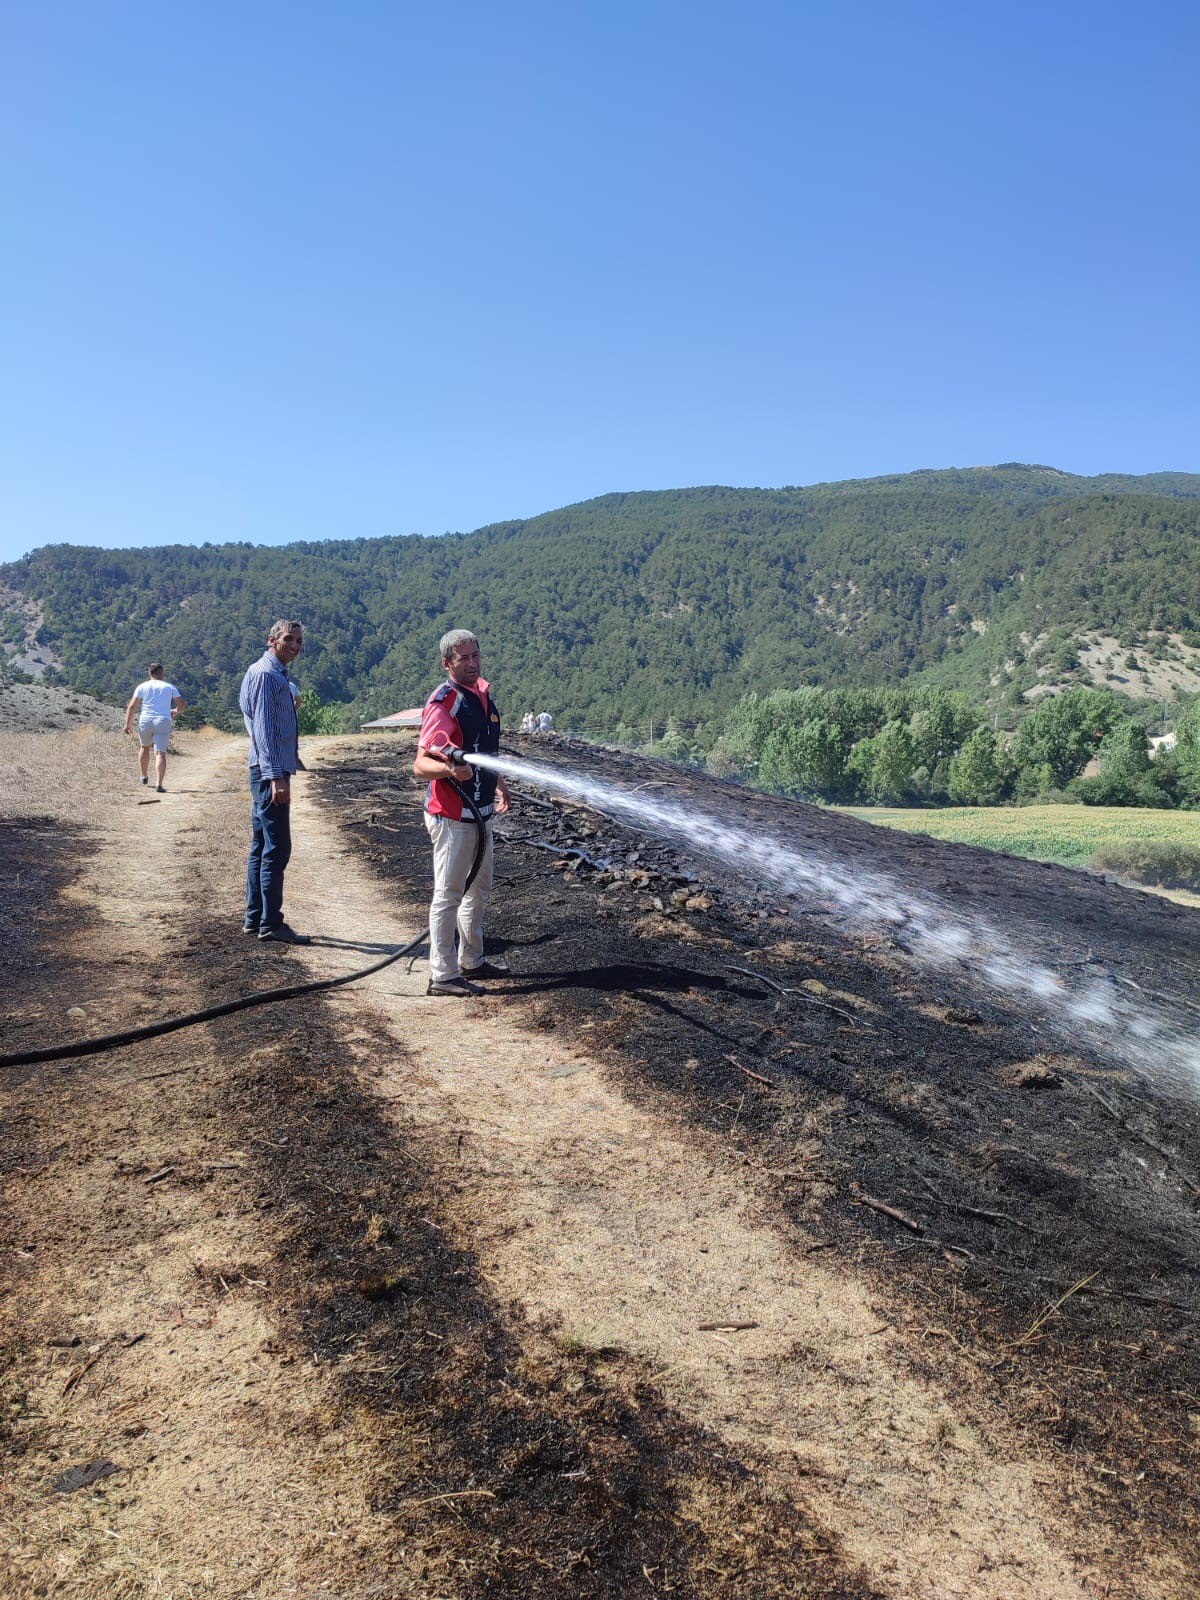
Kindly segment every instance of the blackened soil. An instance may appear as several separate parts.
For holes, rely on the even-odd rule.
[[[729,1588],[752,1599],[873,1600],[879,1591],[844,1559],[826,1532],[775,1501],[748,1467],[671,1411],[637,1362],[619,1352],[567,1351],[489,1293],[474,1257],[455,1242],[453,1155],[417,1130],[395,1123],[350,1065],[338,1018],[318,1000],[227,1017],[211,1024],[202,1065],[191,1032],[170,1034],[149,1047],[15,1069],[0,1084],[22,1108],[0,1136],[0,1167],[11,1199],[0,1230],[6,1313],[0,1321],[0,1456],[31,1460],[46,1480],[57,1470],[54,1440],[27,1405],[26,1372],[44,1359],[51,1309],[21,1288],[43,1258],[63,1262],[68,1304],[118,1256],[145,1245],[145,1178],[83,1219],[22,1198],[20,1174],[83,1163],[113,1144],[114,1119],[128,1148],[152,1148],[176,1130],[195,1130],[201,1146],[171,1179],[209,1196],[215,1218],[230,1210],[249,1219],[271,1258],[268,1268],[206,1268],[194,1296],[218,1298],[260,1274],[278,1334],[260,1358],[329,1375],[323,1414],[303,1425],[356,1440],[356,1469],[370,1478],[371,1519],[347,1548],[344,1593],[624,1600],[642,1590],[694,1599]],[[59,898],[87,848],[87,838],[28,823],[0,829],[0,874],[22,874],[23,914],[8,909],[6,1049],[29,1048],[88,1030],[60,1013],[78,973],[69,952],[82,916]],[[180,911],[172,960],[180,975],[171,1008],[191,1009],[263,986],[263,952],[230,932],[229,920],[197,907]],[[293,968],[290,952],[271,951],[271,983]],[[138,1434],[140,1395],[132,1392],[122,1414]],[[324,1511],[297,1504],[292,1513],[307,1525]],[[173,1402],[185,1413],[191,1401],[183,1376]],[[245,1152],[236,1167],[222,1160],[233,1146]],[[98,1481],[89,1492],[102,1501],[111,1487]],[[218,1568],[221,1530],[211,1531]]]
[[[0,822],[0,962],[0,991],[4,996],[4,1034],[6,1050],[33,1049],[47,1046],[63,1035],[66,1013],[79,997],[62,980],[61,962],[53,950],[68,921],[58,897],[76,875],[83,832],[45,819],[16,818]]]
[[[216,1108],[220,1124],[245,1139],[266,1125],[274,1134],[257,1179],[257,1204],[285,1219],[272,1281],[282,1303],[296,1307],[286,1326],[295,1356],[337,1370],[340,1413],[375,1418],[381,1443],[371,1467],[371,1508],[384,1518],[390,1547],[427,1550],[427,1580],[449,1572],[460,1600],[558,1595],[621,1600],[645,1586],[699,1600],[716,1574],[748,1596],[868,1600],[878,1592],[843,1560],[826,1533],[772,1502],[747,1468],[673,1414],[637,1363],[615,1352],[565,1352],[484,1289],[475,1257],[454,1243],[454,1208],[460,1192],[451,1154],[410,1128],[400,1133],[372,1094],[337,1077],[338,1040],[311,1022],[279,1037],[277,1053],[265,1065],[260,1054],[223,1087]],[[693,1516],[697,1496],[706,1509],[702,1527]]]
[[[515,976],[496,990],[527,1006],[533,1025],[561,1031],[606,1057],[632,1097],[667,1098],[680,1115],[736,1141],[756,1168],[776,1174],[780,1219],[803,1248],[828,1248],[857,1260],[930,1336],[928,1366],[1004,1409],[1044,1449],[1077,1468],[1078,1495],[1111,1518],[1160,1523],[1180,1549],[1197,1549],[1200,1523],[1190,1491],[1200,1413],[1199,1094],[1175,1073],[1123,1059],[1120,1042],[1074,1037],[1053,1010],[976,985],[969,964],[927,971],[912,960],[896,928],[852,927],[832,902],[789,895],[697,854],[684,839],[643,835],[599,812],[519,783],[512,812],[501,820],[488,949],[509,959]],[[1104,980],[1191,1034],[1197,1020],[1200,920],[1193,911],[1083,874],[912,836],[567,740],[509,741],[514,754],[706,811],[852,875],[884,875],[907,896],[938,899],[960,919],[984,918],[1032,963]],[[318,791],[379,875],[410,903],[427,894],[428,852],[408,745],[370,747],[317,777]],[[807,1153],[814,1128],[824,1130],[818,1160]]]

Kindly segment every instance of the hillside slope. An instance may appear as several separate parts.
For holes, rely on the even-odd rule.
[[[713,725],[744,692],[806,682],[870,685],[926,674],[983,695],[1018,694],[1048,669],[1069,675],[1088,639],[1113,638],[1123,652],[1143,647],[1183,669],[1200,657],[1200,477],[1184,474],[1087,478],[1016,464],[779,490],[698,489],[610,495],[535,518],[437,539],[412,536],[259,548],[244,544],[120,551],[50,546],[0,570],[13,599],[1,618],[14,651],[33,613],[68,682],[101,698],[122,698],[153,655],[164,658],[193,706],[215,723],[229,726],[241,673],[276,615],[299,615],[310,630],[299,678],[325,701],[350,702],[363,719],[413,701],[429,684],[443,628],[465,624],[479,631],[509,712],[548,704],[567,725],[600,731],[672,717]]]

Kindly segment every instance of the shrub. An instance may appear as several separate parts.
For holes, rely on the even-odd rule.
[[[1132,882],[1150,886],[1200,891],[1200,848],[1168,841],[1147,841],[1102,846],[1094,852],[1088,863],[1091,869],[1110,873]]]
[[[298,730],[301,735],[332,734],[339,731],[340,718],[338,707],[325,705],[315,690],[306,690],[301,694],[297,709]]]
[[[1111,807],[1170,809],[1173,803],[1171,796],[1156,780],[1153,774],[1131,775],[1103,773],[1095,777],[1072,780],[1067,790],[1067,799],[1077,799],[1085,805]]]

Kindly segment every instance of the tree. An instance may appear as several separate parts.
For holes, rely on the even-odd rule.
[[[1099,776],[1074,780],[1069,790],[1086,804],[1112,806],[1161,808],[1172,806],[1175,775],[1169,765],[1159,770],[1151,760],[1149,749],[1149,737],[1144,726],[1133,718],[1123,716],[1112,728],[1101,746]]]
[[[798,727],[777,728],[769,735],[763,748],[758,775],[760,784],[769,791],[803,796],[809,798],[836,798],[843,788],[845,777],[845,750],[840,728],[823,718],[817,718]]]
[[[1116,778],[1139,777],[1150,771],[1152,764],[1149,749],[1149,739],[1145,726],[1130,717],[1123,717],[1114,724],[1102,742],[1100,755],[1102,775]]]
[[[877,803],[899,803],[907,794],[917,763],[915,741],[907,726],[898,720],[891,720],[874,737],[861,740],[855,747],[848,763],[848,769],[856,773],[868,798]]]
[[[1118,701],[1109,691],[1073,688],[1045,700],[1019,725],[1011,746],[1011,761],[1022,774],[1021,789],[1027,793],[1034,773],[1041,768],[1049,769],[1052,788],[1060,788],[1079,774],[1097,752],[1104,737],[1121,714]]]
[[[325,734],[340,732],[340,717],[336,707],[324,705],[315,690],[304,690],[301,695],[297,707],[298,726],[300,735]]]
[[[835,799],[844,788],[846,775],[846,754],[845,743],[840,726],[824,718],[816,718],[797,729],[795,745],[797,761],[799,792],[808,796]]]
[[[1007,778],[997,737],[990,728],[981,725],[968,737],[950,765],[949,795],[956,803],[966,805],[994,805],[1004,794]]]
[[[1200,698],[1187,706],[1176,720],[1176,743],[1173,756],[1180,789],[1185,800],[1192,805],[1200,804]]]
[[[758,784],[768,792],[786,794],[800,793],[800,760],[798,746],[798,730],[792,727],[776,728],[767,735],[758,764]]]
[[[923,688],[915,691],[912,697],[913,709],[909,724],[917,750],[918,764],[933,770],[951,758],[979,719],[979,712],[969,704],[965,696],[934,689]]]

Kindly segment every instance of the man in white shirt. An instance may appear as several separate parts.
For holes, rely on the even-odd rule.
[[[133,734],[132,722],[135,709],[140,706],[138,723],[140,784],[148,784],[150,749],[155,750],[156,791],[163,793],[168,745],[174,716],[185,707],[185,703],[176,686],[164,680],[162,663],[152,663],[149,668],[149,679],[136,687],[126,708],[125,734]]]

